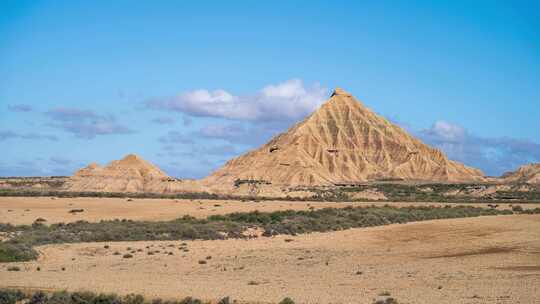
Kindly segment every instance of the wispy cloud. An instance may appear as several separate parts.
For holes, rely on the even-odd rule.
[[[254,94],[238,96],[221,89],[212,91],[201,89],[182,93],[176,97],[155,99],[146,102],[146,107],[160,110],[180,112],[195,116],[215,117],[238,120],[255,121],[265,120],[270,121],[296,120],[305,116],[318,107],[328,96],[328,90],[315,83],[307,89],[300,79],[292,79],[279,84],[266,86]]]
[[[31,160],[10,161],[9,164],[0,162],[0,176],[65,176],[70,175],[77,169],[77,165],[71,161],[65,162],[68,160],[66,159],[61,160],[61,158],[52,157],[48,159],[38,158]]]
[[[282,132],[292,125],[290,124],[292,123],[280,121],[259,121],[259,122],[229,123],[222,123],[208,124],[192,134],[198,138],[215,139],[222,140],[234,144],[238,144],[247,145],[253,147],[260,145],[266,142],[276,135]]]
[[[430,128],[413,132],[425,142],[442,150],[452,159],[462,162],[468,165],[482,169],[486,174],[491,175],[498,176],[505,172],[513,170],[524,164],[532,162],[540,162],[540,144],[534,142],[529,140],[504,137],[491,138],[478,136],[473,134],[461,126],[444,121],[437,121]]]
[[[52,164],[57,165],[63,166],[68,165],[72,163],[72,160],[68,158],[60,156],[52,156],[54,157],[50,157],[49,160]]]
[[[172,117],[159,117],[151,120],[152,123],[163,125],[171,125],[176,123],[176,119]]]
[[[35,133],[21,133],[10,130],[0,130],[0,141],[3,141],[11,139],[35,140],[42,140],[57,141],[58,139],[56,136],[52,135],[46,135]]]
[[[65,108],[61,107],[50,110],[45,113],[55,120],[62,121],[75,121],[91,119],[97,119],[101,117],[92,111],[88,110],[83,110],[75,108]]]
[[[50,125],[50,126],[61,129],[76,136],[76,137],[86,139],[92,139],[99,135],[125,134],[135,132],[127,127],[118,123],[113,115],[106,116],[97,114],[92,111],[73,108],[56,108],[45,113],[54,121]]]
[[[232,124],[209,124],[201,128],[198,133],[202,137],[214,139],[221,139],[226,140],[232,142],[241,142],[246,140],[248,136],[246,129],[243,125],[234,123]]]
[[[33,109],[30,105],[20,104],[15,104],[13,105],[8,105],[8,110],[14,112],[29,112],[33,111]]]
[[[161,152],[157,156],[184,157],[188,157],[194,159],[200,160],[205,159],[209,156],[231,156],[236,155],[241,152],[236,146],[229,144],[213,144],[203,145],[189,144],[183,147],[169,145],[165,145],[161,147]]]
[[[193,138],[190,136],[177,131],[170,131],[165,135],[158,138],[158,139],[161,143],[169,145],[169,146],[177,144],[193,144],[194,142]]]

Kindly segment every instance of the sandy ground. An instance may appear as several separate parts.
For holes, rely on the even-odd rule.
[[[149,297],[177,298],[190,295],[207,299],[217,299],[227,295],[242,301],[276,302],[288,295],[299,303],[371,303],[380,292],[388,291],[402,303],[540,303],[540,215],[514,215],[432,221],[296,236],[284,236],[248,240],[190,241],[183,247],[180,242],[132,242],[110,243],[110,249],[104,249],[104,243],[40,246],[41,258],[35,262],[0,265],[0,286],[81,290],[79,289],[122,293],[142,293]],[[135,250],[133,259],[125,259],[113,252],[127,253],[128,246]],[[21,272],[7,272],[7,266],[21,265]],[[187,247],[189,252],[180,249]],[[157,250],[161,252],[148,255]]]
[[[307,210],[311,207],[316,209],[328,207],[363,206],[375,204],[387,204],[386,202],[370,203],[301,202],[269,201],[252,202],[209,200],[183,200],[161,199],[135,199],[131,202],[121,198],[58,198],[52,199],[48,197],[0,197],[0,223],[23,224],[31,224],[38,218],[43,218],[47,220],[46,224],[84,220],[91,222],[110,219],[124,219],[157,221],[161,220],[171,220],[187,215],[202,218],[216,214],[225,214],[235,212],[246,212],[258,210],[262,212],[266,212],[291,209],[296,210]],[[410,205],[443,205],[438,203],[387,203],[393,205],[403,206]],[[522,204],[523,208],[531,208],[540,207],[540,204]],[[72,214],[68,211],[74,209],[84,209],[84,212]],[[507,204],[501,204],[499,209],[510,208]],[[485,203],[477,206],[486,207]]]

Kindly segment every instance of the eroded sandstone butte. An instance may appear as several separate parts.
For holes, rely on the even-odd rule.
[[[180,180],[170,177],[156,166],[134,154],[130,154],[120,160],[116,160],[103,167],[93,163],[86,167],[77,171],[66,183],[66,189],[70,191],[111,192],[149,192],[156,193],[193,192],[201,192],[205,190],[196,182],[188,180]]]
[[[508,183],[521,183],[536,184],[540,184],[540,163],[535,163],[522,166],[515,171],[504,174],[501,178],[503,182]]]
[[[484,177],[480,170],[468,167],[458,162],[450,160],[440,151],[423,143],[409,134],[403,129],[370,110],[350,94],[341,89],[336,89],[327,102],[311,115],[285,132],[276,136],[266,144],[259,148],[231,160],[204,180],[205,184],[217,187],[227,187],[242,179],[275,185],[300,186],[331,185],[389,179],[422,180],[445,182],[461,182],[482,181]]]

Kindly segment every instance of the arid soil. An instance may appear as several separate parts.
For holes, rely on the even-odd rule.
[[[122,293],[141,293],[151,297],[177,298],[190,295],[207,299],[216,299],[228,295],[241,301],[276,302],[288,295],[299,303],[371,303],[380,292],[388,291],[402,303],[539,303],[540,294],[540,215],[514,215],[432,221],[325,233],[244,240],[205,241],[173,242],[132,242],[110,243],[108,250],[103,243],[40,246],[41,258],[36,262],[4,264],[0,266],[0,285],[5,287],[86,289]],[[22,267],[20,272],[8,272],[6,267],[15,265]],[[122,254],[135,250],[132,258],[123,258]]]
[[[46,219],[45,224],[49,224],[62,222],[66,223],[81,220],[92,222],[110,219],[124,219],[158,221],[175,219],[187,215],[199,218],[204,218],[210,215],[221,214],[226,214],[234,212],[248,212],[257,210],[263,212],[268,212],[282,210],[305,210],[329,207],[339,208],[349,206],[356,206],[381,205],[386,204],[398,206],[419,205],[444,205],[440,203],[389,203],[385,202],[375,203],[349,202],[345,203],[329,202],[319,202],[253,201],[191,200],[155,199],[135,199],[131,200],[119,198],[63,198],[37,197],[0,197],[0,223],[23,224],[31,224],[38,218]],[[540,207],[540,204],[522,204],[523,209]],[[83,209],[85,212],[69,213],[72,209]],[[500,204],[499,209],[506,209],[510,208],[508,204]],[[485,204],[472,204],[472,205],[485,207]]]

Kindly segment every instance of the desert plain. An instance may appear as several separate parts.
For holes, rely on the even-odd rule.
[[[235,239],[206,241],[155,241],[65,244],[40,246],[38,261],[1,264],[0,269],[0,287],[19,288],[30,290],[87,290],[125,294],[138,293],[149,297],[176,298],[191,295],[214,302],[227,295],[242,302],[279,302],[285,295],[300,303],[370,303],[382,293],[388,292],[402,303],[538,303],[540,295],[540,215],[510,215],[428,221],[323,233],[315,233],[290,236],[261,237],[244,240]],[[22,270],[8,273],[7,268],[15,264]],[[134,251],[132,258],[125,259],[122,254]]]

